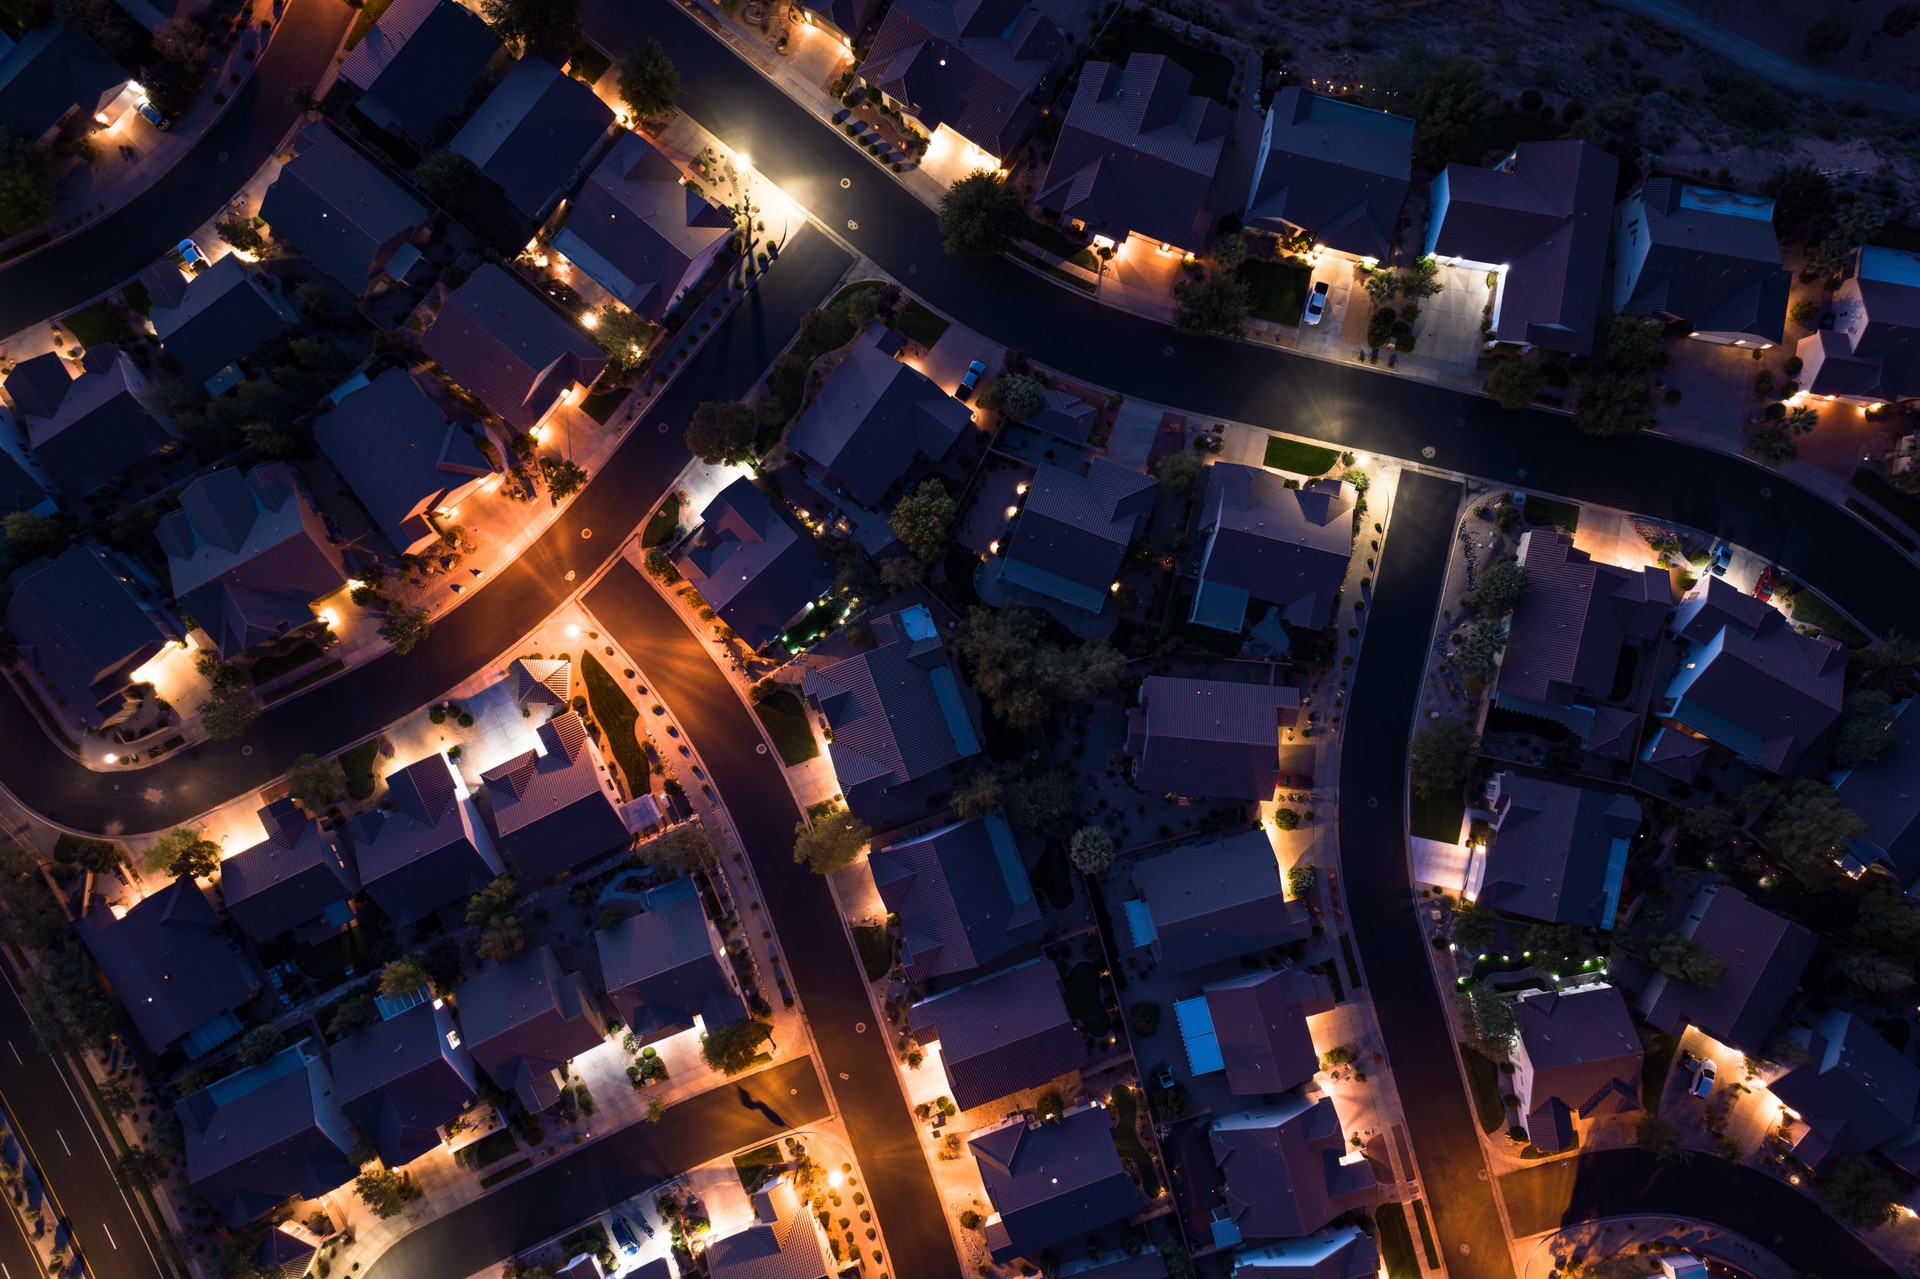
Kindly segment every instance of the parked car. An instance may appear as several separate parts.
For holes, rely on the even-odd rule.
[[[1763,570],[1753,592],[1754,596],[1763,601],[1769,601],[1779,580],[1780,573],[1777,567],[1769,566]]]
[[[136,105],[135,110],[155,127],[161,129],[167,128],[170,121],[148,100],[143,98]]]
[[[981,361],[976,359],[970,363],[960,385],[955,392],[956,398],[964,402],[970,399],[977,387],[980,379],[987,371],[987,366]]]
[[[1695,1076],[1690,1090],[1693,1096],[1703,1099],[1708,1097],[1715,1083],[1716,1069],[1712,1061],[1703,1061],[1698,1072]]]
[[[190,269],[196,266],[203,266],[210,265],[210,261],[204,253],[190,237],[181,240],[176,246],[176,251]]]
[[[639,1252],[639,1244],[630,1223],[623,1217],[617,1215],[612,1218],[612,1234],[621,1251],[633,1256]]]
[[[1326,281],[1315,282],[1306,302],[1303,317],[1303,325],[1316,325],[1323,319],[1329,287]]]
[[[1716,576],[1724,576],[1729,566],[1733,548],[1731,544],[1723,542],[1714,552],[1711,563],[1711,573]]]

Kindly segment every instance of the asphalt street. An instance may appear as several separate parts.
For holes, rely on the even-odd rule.
[[[0,271],[0,334],[11,333],[62,314],[117,286],[156,261],[240,190],[272,153],[298,114],[286,95],[294,86],[315,86],[325,72],[356,10],[336,0],[290,0],[279,20],[280,26],[248,81],[237,89],[225,112],[174,167],[133,200],[70,237]]]
[[[367,1267],[364,1279],[466,1279],[698,1166],[824,1119],[829,1111],[813,1060],[804,1056],[668,1107],[659,1123],[634,1125],[558,1158],[464,1206],[413,1229]]]
[[[24,1227],[15,1212],[9,1211],[0,1215],[0,1279],[34,1279],[41,1274],[37,1256],[23,1233]]]
[[[145,1219],[119,1184],[112,1164],[112,1146],[91,1103],[82,1101],[84,1085],[74,1077],[66,1060],[43,1049],[17,993],[18,978],[10,962],[0,968],[0,1095],[20,1137],[50,1190],[56,1211],[71,1224],[73,1236],[95,1279],[145,1279],[172,1271],[160,1262]],[[6,1261],[11,1244],[0,1243],[0,1262]],[[0,1235],[10,1234],[14,1227],[0,1225]]]
[[[749,712],[715,664],[703,640],[687,629],[639,571],[623,560],[586,595],[586,607],[637,661],[697,747],[750,858],[789,973],[800,998],[890,1248],[890,1273],[919,1279],[958,1279],[959,1270],[949,1229],[897,1077],[887,1028],[874,1024],[863,976],[825,881],[793,860],[792,850],[799,813],[773,755],[767,752]]]

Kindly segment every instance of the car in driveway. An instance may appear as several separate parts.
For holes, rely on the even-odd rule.
[[[1704,1099],[1710,1095],[1716,1079],[1716,1068],[1712,1061],[1703,1061],[1694,1077],[1689,1091],[1697,1098]]]
[[[175,252],[181,257],[185,265],[190,269],[210,265],[210,260],[190,237],[181,240],[176,246]]]
[[[955,397],[963,402],[969,400],[977,388],[980,378],[987,372],[987,366],[981,361],[977,359],[970,363],[960,385],[955,392]]]
[[[138,113],[156,128],[161,129],[167,128],[170,121],[147,99],[143,98],[136,104],[135,109]]]
[[[622,1252],[629,1255],[637,1255],[640,1250],[638,1240],[630,1223],[624,1217],[616,1215],[612,1218],[611,1225],[613,1237]]]
[[[1314,284],[1306,301],[1302,321],[1304,325],[1318,325],[1324,316],[1329,287],[1326,281],[1319,281]]]

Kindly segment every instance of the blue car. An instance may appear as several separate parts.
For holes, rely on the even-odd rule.
[[[155,127],[161,129],[165,129],[169,122],[149,100],[143,99],[136,106],[137,112]]]
[[[612,1234],[621,1251],[629,1255],[636,1255],[639,1251],[639,1245],[631,1225],[623,1216],[613,1216],[612,1221]]]
[[[969,399],[977,388],[980,378],[987,372],[987,365],[977,359],[971,362],[960,386],[956,389],[955,397],[963,402]]]
[[[179,242],[175,250],[189,268],[199,265],[204,266],[210,264],[208,259],[190,237]]]

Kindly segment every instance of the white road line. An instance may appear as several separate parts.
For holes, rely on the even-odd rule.
[[[11,1040],[8,1040],[8,1047],[15,1057],[17,1064],[24,1065],[24,1062]]]
[[[114,1239],[111,1233],[110,1227],[103,1221],[103,1230],[106,1234],[110,1244],[117,1252],[117,1243]]]
[[[56,1134],[59,1138],[62,1144],[63,1148],[70,1157],[73,1155],[70,1147],[66,1141],[63,1134],[60,1130],[56,1129]]]

